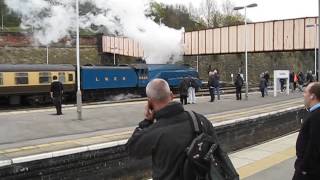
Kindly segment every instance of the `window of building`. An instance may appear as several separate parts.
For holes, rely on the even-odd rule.
[[[3,73],[0,73],[0,85],[3,85]]]
[[[28,73],[16,73],[15,76],[15,81],[17,85],[22,84],[28,84]]]
[[[51,73],[49,72],[40,72],[39,75],[39,82],[40,84],[44,84],[51,83]]]
[[[68,81],[72,82],[74,80],[73,75],[74,74],[68,74]]]
[[[64,83],[65,81],[65,72],[59,72],[59,78],[58,78],[61,83]]]

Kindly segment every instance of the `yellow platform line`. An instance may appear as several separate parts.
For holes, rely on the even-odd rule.
[[[239,168],[237,170],[240,176],[240,179],[244,179],[245,178],[253,175],[259,172],[269,168],[273,166],[291,158],[295,157],[295,149],[296,148],[292,147],[290,148],[289,148],[280,152],[273,154],[272,155],[262,159],[249,164]]]
[[[225,114],[226,112],[231,113],[235,112],[251,110],[253,108],[262,108],[267,107],[280,105],[285,104],[289,104],[294,103],[292,104],[299,103],[303,104],[303,100],[300,98],[296,98],[294,99],[283,101],[276,102],[262,105],[252,106],[254,107],[243,108],[236,110],[232,110],[219,113],[217,113],[211,114],[215,116],[216,116]],[[209,116],[210,118],[210,115]]]
[[[301,103],[295,102],[289,102],[291,103],[280,104],[275,106],[267,107],[253,107],[249,109],[242,109],[241,112],[225,112],[225,114],[219,115],[217,116],[213,114],[208,117],[209,120],[213,120],[230,117],[241,115],[250,115],[250,113],[256,113],[252,115],[258,115],[256,114],[263,113],[270,112],[270,111],[275,109],[279,110],[281,108],[285,108],[292,107],[293,104],[294,105],[298,105]],[[291,106],[289,106],[290,104]]]

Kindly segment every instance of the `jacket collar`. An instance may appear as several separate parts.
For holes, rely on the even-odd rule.
[[[177,102],[170,102],[169,104],[155,113],[155,118],[158,120],[162,118],[168,117],[174,115],[178,114],[184,111],[184,109],[182,105],[183,104],[181,104]]]

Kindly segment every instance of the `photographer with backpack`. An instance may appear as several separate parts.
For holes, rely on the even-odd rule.
[[[187,180],[204,179],[208,180],[220,177],[221,180],[228,179],[237,180],[239,178],[232,165],[228,157],[221,149],[217,140],[213,126],[204,116],[196,113],[185,111],[181,103],[173,102],[173,95],[167,82],[161,79],[154,79],[146,86],[146,93],[148,98],[148,102],[145,107],[145,120],[141,121],[133,133],[127,144],[128,153],[131,157],[141,159],[145,157],[152,156],[152,160],[153,180]]]

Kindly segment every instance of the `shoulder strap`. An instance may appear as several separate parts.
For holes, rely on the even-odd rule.
[[[199,133],[200,131],[199,125],[196,117],[194,112],[192,111],[187,111],[189,115],[191,118],[193,124],[194,130],[196,133]]]

